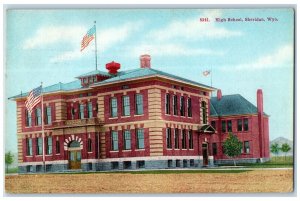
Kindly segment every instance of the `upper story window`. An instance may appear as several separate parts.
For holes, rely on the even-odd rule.
[[[182,132],[182,149],[186,149],[187,148],[186,144],[187,146],[186,139],[186,130],[183,129]]]
[[[88,102],[88,118],[92,118],[93,116],[92,103],[93,102]]]
[[[122,99],[122,107],[123,111],[122,112],[123,116],[130,116],[130,101],[129,96],[123,96]]]
[[[26,155],[28,156],[32,156],[32,139],[30,138],[26,138]]]
[[[52,153],[52,138],[53,137],[49,136],[45,139],[47,139],[46,143],[47,141],[47,146],[46,149],[47,147],[46,151],[47,155],[53,154]]]
[[[25,110],[25,123],[26,127],[31,127],[32,125],[32,121],[31,114],[27,111],[29,110]]]
[[[60,154],[60,142],[58,138],[56,141],[56,154]]]
[[[165,110],[166,114],[170,114],[170,94],[166,94],[165,103]]]
[[[83,78],[83,81],[86,85],[88,82],[88,78]]]
[[[36,125],[41,125],[42,121],[41,114],[41,109],[40,108],[36,108],[35,113],[35,121]]]
[[[79,119],[84,119],[84,104],[80,104],[79,107]]]
[[[222,132],[226,132],[226,121],[224,120],[222,120]]]
[[[192,117],[192,103],[191,98],[188,98],[187,101],[187,107],[188,113],[188,117]]]
[[[88,152],[92,152],[92,139],[90,138],[88,138],[88,145],[87,149],[88,147]]]
[[[89,83],[93,83],[93,77],[89,77]]]
[[[142,94],[136,94],[135,98],[136,106],[136,115],[142,115],[143,113],[143,98]]]
[[[137,149],[144,149],[144,129],[142,128],[138,129],[136,131],[136,139]]]
[[[193,145],[193,131],[191,130],[190,129],[188,134],[189,142],[189,149],[193,149],[194,148]]]
[[[166,136],[167,148],[170,149],[172,148],[172,143],[171,132],[171,128],[166,128]]]
[[[113,151],[117,151],[118,149],[118,132],[116,131],[112,131],[111,134],[111,141],[112,139],[111,144],[111,150]]]
[[[175,145],[175,149],[179,149],[179,132],[178,128],[175,128],[174,131]]]
[[[213,155],[217,155],[217,143],[212,143],[212,147]]]
[[[242,131],[242,119],[238,119],[237,122],[237,131]]]
[[[201,104],[202,116],[202,120],[203,124],[207,124],[207,103],[204,101],[202,101]]]
[[[174,115],[178,115],[178,102],[177,97],[175,94],[173,97],[173,113]]]
[[[93,82],[97,82],[97,76],[93,76]]]
[[[42,138],[36,138],[36,154],[38,155],[42,155]]]
[[[246,154],[250,153],[250,145],[249,141],[245,141],[244,144],[244,153],[248,153]]]
[[[227,120],[227,132],[232,132],[232,121],[231,120]]]
[[[71,116],[72,120],[75,119],[75,110],[72,106],[70,113],[71,111]]]
[[[216,122],[215,121],[211,121],[211,125],[215,130],[216,128]]]
[[[180,114],[181,116],[185,116],[185,100],[183,96],[180,98]]]
[[[124,150],[130,150],[131,148],[131,135],[130,130],[125,130],[123,134],[123,146]]]
[[[115,98],[111,98],[110,101],[110,107],[111,117],[117,117],[117,98],[113,97]]]
[[[248,131],[248,118],[244,118],[246,119],[243,119],[244,123],[243,125],[243,129],[244,131]]]
[[[46,119],[44,120],[46,120],[46,124],[51,124],[52,122],[52,118],[51,107],[49,106],[47,107],[46,108],[46,112],[45,110],[46,115]]]

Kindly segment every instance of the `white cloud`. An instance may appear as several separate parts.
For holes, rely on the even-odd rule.
[[[157,40],[162,41],[178,39],[194,40],[198,40],[210,38],[212,39],[217,38],[225,38],[242,35],[242,32],[238,31],[230,30],[221,26],[221,24],[214,23],[214,18],[223,16],[220,10],[210,10],[205,12],[204,12],[198,17],[191,18],[184,20],[179,20],[173,21],[165,27],[158,30],[152,31],[149,33],[148,38],[152,40]],[[200,22],[199,19],[201,17],[208,17],[210,20],[210,22]]]
[[[285,67],[287,64],[292,66],[293,60],[294,49],[292,44],[287,44],[278,48],[278,49],[271,53],[264,56],[260,57],[252,62],[247,63],[243,63],[233,66],[223,66],[222,69],[225,70],[252,70],[261,69],[274,68],[278,68]]]
[[[194,48],[188,47],[184,45],[172,43],[164,43],[160,44],[141,44],[135,47],[131,48],[132,56],[140,55],[146,53],[151,55],[152,56],[190,56],[209,55],[217,55],[222,56],[224,53],[220,51],[214,51],[209,49],[199,48]]]

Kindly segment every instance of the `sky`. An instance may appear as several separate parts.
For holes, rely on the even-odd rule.
[[[86,32],[96,23],[97,30],[98,70],[106,71],[105,64],[114,61],[121,63],[121,70],[126,70],[139,68],[139,56],[146,53],[151,55],[151,67],[208,85],[212,83],[213,87],[221,89],[223,95],[240,94],[256,106],[256,89],[262,89],[264,97],[264,112],[269,115],[270,139],[274,139],[281,136],[293,140],[293,88],[294,54],[294,13],[292,9],[129,9],[78,9],[68,10],[64,9],[54,10],[9,10],[6,15],[5,66],[4,72],[5,84],[5,151],[17,152],[16,121],[16,102],[6,99],[21,92],[27,92],[40,85],[48,86],[60,82],[66,83],[75,80],[77,76],[95,70],[94,40],[82,53],[80,49],[81,41]],[[266,21],[246,21],[245,18],[258,18]],[[211,74],[206,77],[201,73],[206,70],[211,70]],[[228,18],[241,19],[243,21],[228,21]],[[199,18],[207,18],[209,22],[201,22]],[[227,19],[222,22],[217,22],[216,18]],[[273,18],[277,20],[271,22],[266,18]]]

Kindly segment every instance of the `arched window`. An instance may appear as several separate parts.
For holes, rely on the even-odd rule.
[[[69,147],[71,148],[80,147],[80,143],[77,141],[72,141],[71,143],[70,141]]]
[[[202,101],[201,104],[202,116],[202,120],[203,124],[207,124],[207,105],[205,101]]]

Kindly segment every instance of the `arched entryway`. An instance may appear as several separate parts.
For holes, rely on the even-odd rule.
[[[81,150],[80,143],[77,141],[74,140],[70,142],[68,146],[68,157],[69,165],[69,169],[81,169]]]

